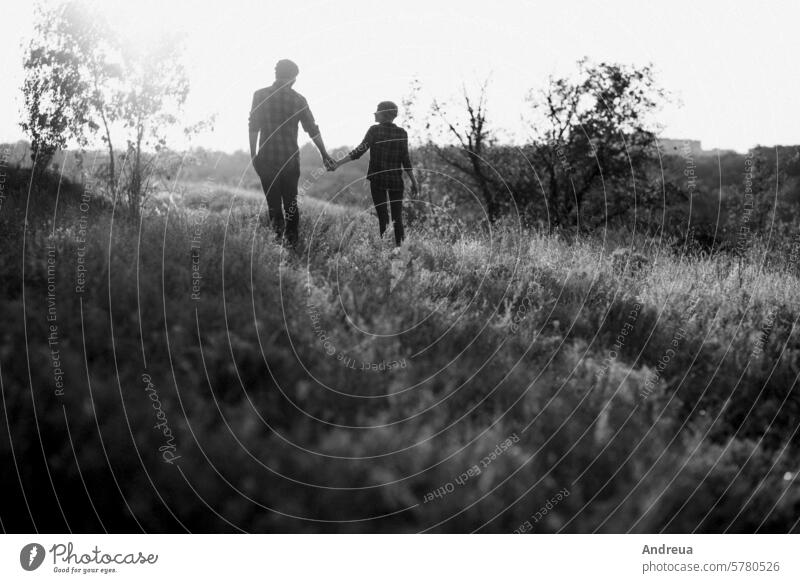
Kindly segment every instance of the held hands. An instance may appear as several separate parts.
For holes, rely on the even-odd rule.
[[[335,171],[346,163],[350,161],[349,157],[345,157],[337,161],[332,159],[330,161],[331,165],[328,168],[329,171]]]
[[[416,180],[413,180],[411,184],[411,193],[414,197],[415,196],[419,193],[419,188],[418,184]]]
[[[323,163],[327,171],[335,171],[338,166],[336,162],[333,158],[326,154],[323,157]]]

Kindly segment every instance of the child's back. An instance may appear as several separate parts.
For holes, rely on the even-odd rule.
[[[382,237],[387,227],[389,220],[389,207],[394,225],[396,245],[400,245],[404,238],[404,229],[402,219],[402,203],[404,186],[402,172],[407,171],[412,187],[412,193],[416,194],[418,186],[412,170],[408,148],[408,137],[406,131],[393,123],[398,111],[397,107],[393,102],[385,101],[378,104],[377,110],[374,114],[377,124],[370,127],[361,143],[345,158],[336,164],[336,168],[348,161],[360,158],[367,150],[371,150],[367,178],[370,183],[370,189],[379,222],[379,230]]]
[[[376,182],[380,187],[388,189],[404,189],[402,174],[403,170],[411,170],[411,164],[408,149],[408,137],[406,131],[392,122],[383,122],[374,125],[369,128],[361,144],[349,154],[351,159],[356,159],[365,153],[368,149],[371,151],[367,179]]]

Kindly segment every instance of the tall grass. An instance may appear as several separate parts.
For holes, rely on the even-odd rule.
[[[740,262],[723,257],[690,257],[616,232],[570,243],[553,234],[518,229],[512,224],[442,233],[420,221],[409,226],[407,243],[399,253],[378,236],[373,214],[303,198],[301,244],[292,252],[273,242],[261,198],[227,188],[199,196],[195,184],[178,197],[156,201],[140,223],[132,224],[114,210],[92,204],[84,246],[75,230],[82,211],[73,203],[24,226],[25,200],[22,192],[2,213],[2,343],[0,357],[4,412],[0,446],[10,469],[1,476],[5,528],[55,530],[155,531],[514,531],[564,487],[570,494],[533,524],[534,532],[797,531],[798,347],[795,323],[800,310],[800,283],[790,264],[774,262],[774,249],[757,241]],[[155,387],[180,459],[166,464],[160,449],[166,443],[142,378],[146,373]],[[56,323],[65,385],[64,396],[55,395],[49,325]],[[611,251],[623,243],[646,251],[640,263],[615,261]],[[85,253],[86,282],[83,293],[75,291],[78,252]],[[54,272],[56,321],[47,320],[47,285]],[[54,270],[48,273],[48,246],[57,249]],[[514,435],[518,440],[495,456],[498,445]],[[475,465],[481,473],[455,481]]]

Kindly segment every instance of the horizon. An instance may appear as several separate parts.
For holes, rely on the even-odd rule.
[[[675,150],[680,146],[676,144],[693,143],[699,144],[699,149],[690,149],[694,155],[708,156],[716,154],[733,153],[740,155],[744,155],[750,150],[742,151],[731,148],[707,148],[703,147],[702,141],[691,138],[677,138],[670,136],[657,136],[656,140],[663,154],[663,147],[669,143]],[[194,144],[185,149],[177,149],[173,152],[191,152],[200,150],[232,156],[241,154],[248,155],[247,149],[241,147],[234,150],[225,150],[198,144]],[[300,139],[298,145],[301,155],[311,154],[318,156],[318,152],[311,139],[304,141]],[[101,157],[108,154],[103,144],[96,144],[83,149],[84,152],[96,153]],[[23,142],[29,147],[31,142],[24,136],[14,141],[6,141],[0,140],[0,145],[7,146],[14,146]],[[776,148],[798,146],[799,144],[790,144],[758,144],[750,148]],[[351,149],[357,144],[340,144],[328,146],[330,152]],[[70,146],[58,152],[67,153],[82,151],[79,147]],[[411,146],[412,150],[420,146]]]
[[[800,7],[786,3],[770,5],[755,13],[740,2],[724,6],[721,12],[714,6],[694,6],[687,2],[646,8],[631,2],[615,2],[612,9],[583,2],[554,6],[533,6],[518,1],[487,13],[478,2],[459,3],[459,13],[448,11],[448,5],[431,6],[414,0],[406,11],[376,13],[367,2],[360,2],[343,18],[336,7],[318,1],[288,6],[276,2],[255,6],[243,0],[228,2],[224,13],[182,1],[163,3],[147,0],[134,6],[116,0],[101,4],[89,2],[126,36],[142,43],[166,30],[185,36],[184,60],[192,89],[186,105],[187,120],[194,121],[216,115],[215,129],[199,134],[190,142],[174,137],[170,145],[178,151],[194,146],[230,153],[247,149],[246,122],[253,91],[272,82],[272,67],[279,58],[293,58],[301,69],[295,88],[306,97],[330,149],[357,144],[370,124],[374,104],[385,98],[400,102],[409,92],[413,79],[420,80],[419,108],[425,111],[432,100],[457,101],[463,83],[470,89],[489,77],[488,114],[501,139],[512,141],[526,133],[521,123],[527,91],[543,87],[549,75],[571,75],[579,58],[589,54],[594,61],[611,61],[641,66],[652,62],[658,82],[676,101],[656,114],[655,120],[664,126],[659,138],[701,140],[704,149],[744,152],[753,147],[800,143],[800,119],[792,115],[798,86],[780,60],[766,56],[800,51],[800,43],[788,27],[800,14]],[[7,8],[8,20],[17,26],[0,41],[0,58],[7,81],[0,90],[0,106],[16,114],[0,121],[0,141],[8,143],[27,138],[19,127],[22,78],[22,44],[31,34],[33,6],[16,4]],[[400,42],[386,42],[382,26],[389,17]],[[273,26],[263,29],[253,12],[273,16]],[[713,29],[715,43],[687,41],[701,38]],[[310,140],[300,131],[301,144]],[[407,121],[402,111],[397,123]],[[251,56],[261,53],[263,62]]]

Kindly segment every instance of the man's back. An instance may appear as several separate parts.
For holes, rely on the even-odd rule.
[[[290,87],[277,82],[271,86],[260,89],[254,93],[249,122],[250,132],[260,132],[258,151],[256,158],[257,163],[279,169],[288,164],[298,164],[298,148],[297,143],[298,123],[302,124],[305,131],[312,136],[317,135],[319,132],[305,98]]]

